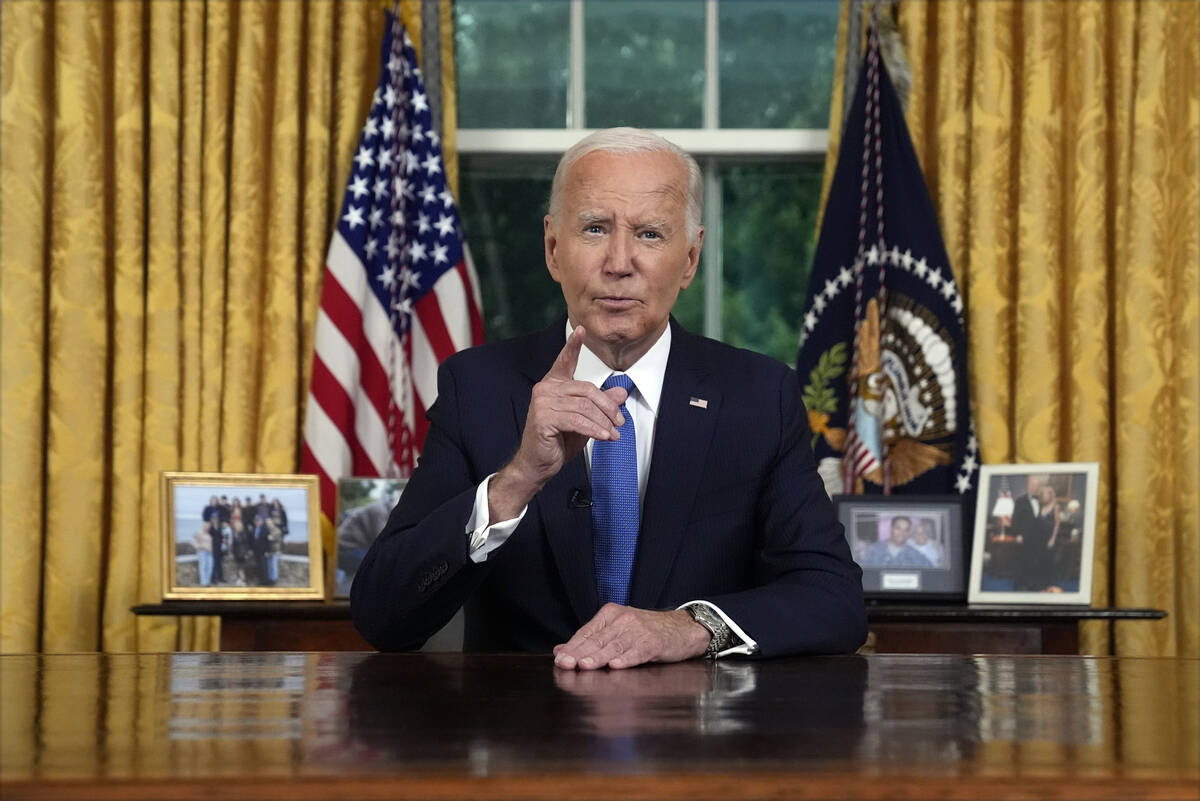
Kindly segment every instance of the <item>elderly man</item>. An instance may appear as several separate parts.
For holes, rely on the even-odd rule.
[[[465,648],[553,652],[556,666],[566,669],[622,668],[707,655],[847,652],[858,648],[867,633],[860,575],[815,467],[796,373],[770,359],[689,334],[669,316],[677,297],[694,279],[702,244],[700,171],[692,157],[658,136],[630,128],[593,133],[567,152],[558,165],[544,227],[545,261],[566,302],[567,318],[543,332],[462,352],[442,364],[424,454],[390,520],[360,566],[351,594],[354,621],[369,642],[386,651],[418,647],[465,604]]]

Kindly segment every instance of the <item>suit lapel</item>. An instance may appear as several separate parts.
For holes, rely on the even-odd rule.
[[[707,368],[702,364],[695,340],[672,321],[672,347],[665,375],[656,428],[653,456],[644,499],[638,545],[630,592],[630,605],[641,608],[660,607],[665,584],[683,538],[685,527],[708,456],[720,409],[721,395],[716,382],[710,381]],[[692,403],[693,399],[706,402],[704,406]]]
[[[532,504],[536,508],[571,604],[581,624],[591,618],[599,608],[594,565],[591,511],[585,500],[591,495],[584,457],[582,453],[567,464],[540,492]],[[565,320],[561,319],[540,334],[522,371],[530,380],[530,386],[512,398],[519,440],[527,416],[532,385],[543,378],[565,345]]]

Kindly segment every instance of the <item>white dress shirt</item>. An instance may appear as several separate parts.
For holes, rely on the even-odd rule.
[[[671,341],[671,329],[669,324],[654,345],[624,373],[633,381],[635,388],[624,404],[634,425],[638,475],[639,510],[643,501],[652,457],[657,417]],[[493,473],[478,486],[473,510],[467,525],[470,547],[469,558],[478,564],[486,561],[489,554],[504,543],[524,517],[527,506],[514,518],[492,524],[489,519],[488,490]],[[617,372],[608,366],[585,345],[582,345],[573,378],[601,387],[607,378]],[[742,642],[718,655],[751,654],[757,650],[757,644],[718,607],[705,601],[694,601],[688,603],[702,603],[720,615]],[[594,440],[589,439],[585,447],[585,461],[589,474]],[[568,320],[564,337],[569,338],[573,328]]]

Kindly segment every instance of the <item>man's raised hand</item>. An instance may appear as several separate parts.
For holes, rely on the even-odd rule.
[[[588,439],[614,440],[620,437],[617,428],[625,422],[619,407],[626,399],[627,391],[618,387],[603,391],[591,383],[573,379],[585,333],[583,326],[576,326],[548,373],[533,388],[522,440],[515,456],[492,480],[489,486],[489,516],[492,521],[507,520],[516,516],[542,487],[585,447]]]

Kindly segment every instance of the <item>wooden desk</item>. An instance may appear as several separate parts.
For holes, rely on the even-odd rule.
[[[1166,617],[1162,610],[1098,608],[1055,605],[1025,606],[872,603],[868,607],[871,636],[866,651],[880,653],[1033,654],[1078,654],[1078,622],[1090,619],[1121,620],[1152,620]],[[221,650],[228,651],[291,650],[373,650],[351,625],[348,602],[325,603],[181,602],[134,606],[133,611],[140,615],[208,615],[221,617]],[[437,643],[437,650],[454,650],[450,638]]]
[[[880,656],[688,663],[589,673],[558,671],[544,655],[306,653],[217,654],[0,656],[0,794],[6,799],[452,799],[885,799],[1199,799],[1200,788],[1200,660],[1033,657]]]

